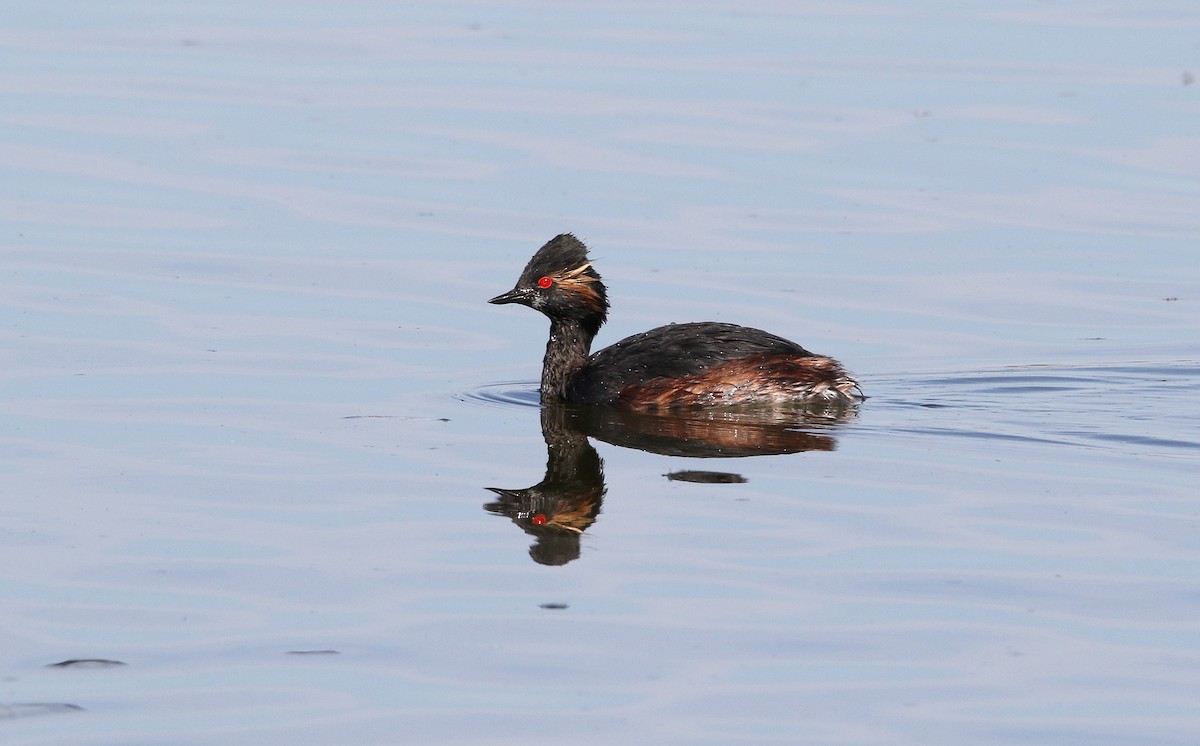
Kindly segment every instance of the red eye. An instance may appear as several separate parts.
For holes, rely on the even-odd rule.
[[[539,279],[537,283],[539,287],[544,289],[548,288],[553,284],[553,280],[548,276],[544,276]]]
[[[531,519],[532,524],[537,526],[541,526],[546,524],[547,520],[546,516],[540,513],[535,515]]]

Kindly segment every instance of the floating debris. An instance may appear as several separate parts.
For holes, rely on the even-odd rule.
[[[70,668],[108,668],[128,665],[126,663],[114,660],[98,658],[87,658],[85,659],[70,659],[55,663],[49,664],[45,667]]]
[[[714,471],[696,470],[684,470],[682,471],[670,472],[664,475],[668,480],[701,483],[723,484],[746,483],[748,479],[738,474]]]
[[[22,703],[4,704],[0,703],[0,719],[11,719],[28,716],[82,711],[85,709],[77,705],[66,703]]]

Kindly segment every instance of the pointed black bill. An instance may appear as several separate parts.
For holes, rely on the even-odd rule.
[[[492,304],[508,304],[513,303],[528,304],[528,292],[519,288],[515,288],[491,299],[488,302]]]

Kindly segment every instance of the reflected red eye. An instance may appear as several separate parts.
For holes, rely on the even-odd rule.
[[[538,286],[544,289],[549,288],[553,284],[553,280],[548,276],[543,276],[537,282]]]

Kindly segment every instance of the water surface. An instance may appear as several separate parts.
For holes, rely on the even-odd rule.
[[[1190,4],[1014,5],[984,10],[933,2],[857,4],[834,10],[791,4],[453,3],[414,9],[387,3],[88,3],[67,14],[30,6],[10,13],[0,49],[0,147],[9,177],[0,186],[0,347],[4,349],[0,532],[0,729],[7,744],[452,743],[1192,744],[1200,725],[1197,465],[1200,461],[1200,188],[1197,11]],[[645,430],[646,423],[560,423],[547,436],[535,389],[546,321],[525,309],[488,307],[543,241],[564,230],[588,240],[614,306],[601,345],[663,322],[711,319],[764,327],[845,361],[871,397],[853,414],[762,427],[720,417]]]

